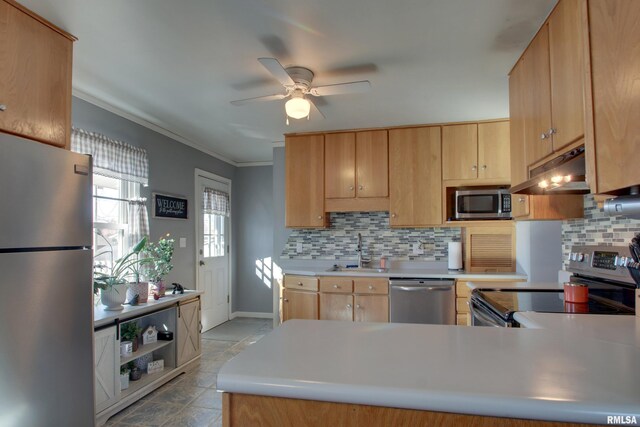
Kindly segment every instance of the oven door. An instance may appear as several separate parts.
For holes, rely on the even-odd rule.
[[[503,319],[495,314],[472,299],[470,299],[469,303],[471,322],[472,327],[473,326],[506,327],[513,327],[512,323]]]

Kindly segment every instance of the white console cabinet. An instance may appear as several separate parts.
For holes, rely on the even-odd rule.
[[[94,311],[94,344],[96,423],[101,426],[112,416],[177,376],[190,370],[201,355],[200,340],[201,323],[200,318],[200,292],[188,291],[181,295],[169,295],[157,301],[133,307],[127,306],[120,312],[107,312],[98,307]],[[137,351],[124,357],[120,353],[121,338],[120,333],[122,325],[134,322],[143,330],[150,326],[155,326],[158,331],[165,330],[173,332],[173,339],[169,341],[159,340],[153,343],[143,344],[140,337]],[[160,372],[149,374],[143,369],[142,377],[136,381],[129,381],[129,387],[121,391],[120,372],[122,366],[126,366],[133,362],[142,367],[151,361],[156,361],[162,359],[164,363],[164,369]]]

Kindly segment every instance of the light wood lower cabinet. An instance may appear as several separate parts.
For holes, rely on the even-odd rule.
[[[318,319],[318,293],[316,292],[298,291],[289,289],[285,289],[283,293],[283,321],[294,319],[309,319],[314,320]]]
[[[94,332],[94,339],[95,384],[95,398],[96,412],[100,412],[118,402],[120,395],[119,365],[120,363],[119,346],[120,342],[117,336],[117,327],[113,326]]]
[[[320,320],[362,321],[369,322],[389,322],[388,278],[368,278],[320,277]]]

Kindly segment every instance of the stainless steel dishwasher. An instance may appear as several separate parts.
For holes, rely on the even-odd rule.
[[[455,324],[455,281],[447,279],[400,279],[390,278],[390,294],[389,298],[390,308],[390,322],[403,323],[434,324],[444,324],[451,325]]]

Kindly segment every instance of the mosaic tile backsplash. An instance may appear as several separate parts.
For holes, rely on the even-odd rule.
[[[357,260],[357,235],[361,232],[363,243],[363,256],[377,259],[383,256],[396,260],[435,261],[446,261],[448,241],[461,241],[461,228],[431,228],[393,229],[389,227],[389,214],[385,212],[350,212],[348,213],[330,213],[330,229],[297,229],[291,233],[281,255],[281,259]],[[413,255],[413,247],[415,243],[421,244],[424,254],[418,255]],[[302,251],[298,254],[297,249],[298,243],[302,243]]]
[[[640,220],[631,219],[620,216],[608,216],[603,209],[599,209],[592,195],[586,195],[584,201],[584,207],[585,217],[582,219],[575,219],[563,221],[562,226],[562,237],[564,266],[567,267],[568,263],[568,258],[571,246],[576,245],[618,245],[627,246],[636,233],[640,232]]]

